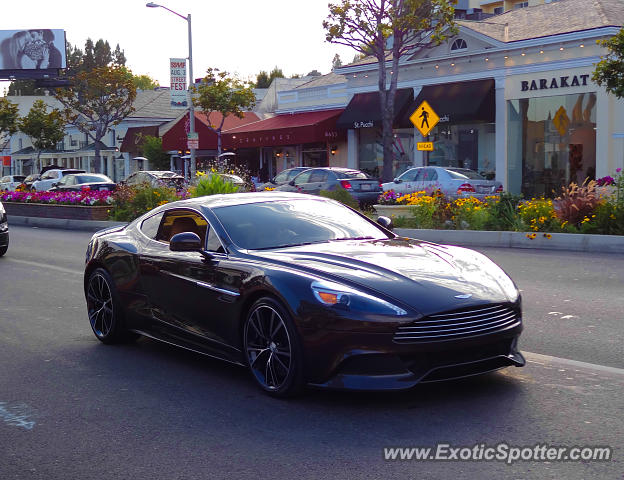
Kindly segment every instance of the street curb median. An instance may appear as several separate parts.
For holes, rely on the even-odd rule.
[[[88,220],[68,219],[62,219],[39,217],[13,216],[9,215],[8,218],[9,227],[15,225],[42,228],[47,228],[95,232],[107,228],[117,226],[124,226],[128,222]]]
[[[397,228],[393,230],[397,235],[443,244],[471,247],[490,247],[540,249],[578,251],[596,253],[624,253],[624,236],[556,233],[551,234],[539,232],[532,233],[520,232],[496,231],[446,230],[418,229],[409,229]]]

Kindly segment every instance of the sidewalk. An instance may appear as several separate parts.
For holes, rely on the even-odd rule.
[[[409,229],[395,228],[394,232],[398,235],[437,243],[471,247],[525,248],[530,249],[540,249],[603,253],[615,253],[624,254],[624,236],[593,235],[553,233],[549,239],[542,233],[537,233],[534,239],[527,238],[527,233],[523,232],[480,231],[462,230],[443,230]],[[114,226],[126,225],[126,222],[82,220],[9,216],[9,226],[13,225],[86,231],[93,232]]]

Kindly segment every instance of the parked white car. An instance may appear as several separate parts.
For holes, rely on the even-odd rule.
[[[40,179],[34,182],[31,187],[31,190],[36,191],[46,191],[52,188],[53,184],[58,183],[65,175],[77,173],[85,173],[85,170],[69,169],[52,169],[45,172],[41,175]]]
[[[446,196],[450,198],[473,197],[482,199],[487,196],[496,195],[502,193],[502,183],[494,180],[488,180],[473,170],[451,167],[437,167],[430,166],[410,168],[392,182],[382,183],[383,191],[393,190],[398,193],[405,194],[421,191],[431,192],[438,189]]]
[[[16,187],[18,186],[25,180],[26,176],[20,175],[8,175],[0,178],[0,191],[15,191]]]

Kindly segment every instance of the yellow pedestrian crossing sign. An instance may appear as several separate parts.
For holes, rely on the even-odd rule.
[[[410,120],[425,138],[435,126],[436,126],[440,119],[436,113],[426,101],[423,101],[410,117]]]

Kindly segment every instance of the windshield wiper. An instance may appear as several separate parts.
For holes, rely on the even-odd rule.
[[[359,237],[346,237],[333,239],[330,241],[334,241],[353,240],[363,240],[374,239],[374,237],[370,236],[363,236]]]

